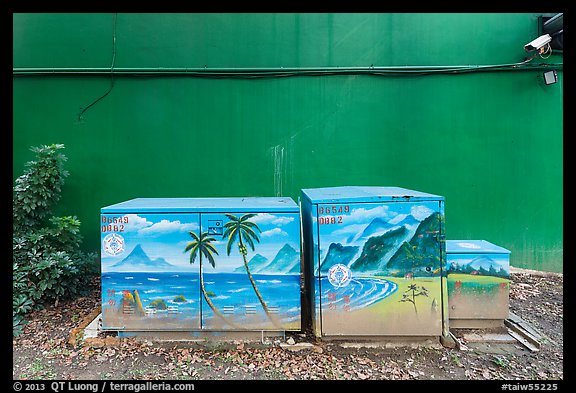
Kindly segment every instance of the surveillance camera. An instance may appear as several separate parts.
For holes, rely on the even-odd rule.
[[[537,50],[539,50],[546,45],[550,43],[552,39],[550,35],[548,34],[544,34],[535,39],[524,46],[525,51],[527,52],[531,52]]]

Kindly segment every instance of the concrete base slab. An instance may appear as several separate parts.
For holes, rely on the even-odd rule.
[[[250,342],[285,341],[286,332],[278,331],[129,331],[118,331],[118,337],[133,337],[140,339],[159,341],[187,341],[192,342],[217,341],[221,342],[242,341]]]
[[[481,333],[475,332],[471,333],[464,334],[462,338],[468,343],[476,343],[480,342],[485,343],[515,343],[518,341],[508,333]]]
[[[301,343],[290,344],[284,343],[280,343],[279,345],[282,349],[287,350],[293,352],[298,352],[304,350],[311,350],[318,353],[322,353],[323,349],[322,348],[311,343],[305,342],[299,342]]]
[[[72,328],[69,334],[68,343],[73,346],[77,345],[78,342],[84,338],[85,330],[90,324],[92,327],[88,332],[89,335],[97,334],[97,332],[94,332],[94,326],[97,329],[99,322],[99,317],[101,312],[99,307],[90,312],[90,313],[81,320],[77,327]],[[88,338],[94,338],[93,336]]]
[[[345,342],[342,338],[338,340],[330,340],[338,343],[338,345],[344,348],[400,348],[404,347],[415,348],[431,348],[442,349],[443,347],[438,337],[431,338],[429,337],[421,338],[423,337],[378,337],[377,339],[363,340],[353,339],[353,341],[348,338]]]
[[[84,330],[83,338],[93,338],[97,337],[100,330],[101,324],[101,318],[102,314],[100,312],[97,317],[88,324]]]
[[[82,337],[85,339],[93,339],[98,338],[99,333],[116,333],[118,338],[125,338],[132,337],[143,340],[162,341],[177,341],[196,342],[200,343],[208,341],[223,342],[258,342],[266,344],[278,344],[285,341],[287,333],[297,334],[299,332],[273,331],[122,331],[102,330],[102,315],[100,312],[95,318],[79,327],[75,329],[83,333]]]
[[[484,329],[497,328],[504,327],[504,319],[450,319],[449,324],[450,328],[461,329]]]
[[[473,351],[477,353],[494,354],[505,355],[518,355],[522,354],[524,350],[521,345],[517,342],[513,343],[498,343],[478,342],[473,343],[469,343],[467,349],[468,350]]]

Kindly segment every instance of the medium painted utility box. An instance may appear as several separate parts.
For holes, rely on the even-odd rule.
[[[102,321],[103,329],[124,332],[173,331],[235,331],[239,330],[272,331],[301,330],[301,273],[299,208],[291,198],[139,198],[101,208]]]
[[[484,240],[446,240],[448,276],[448,294],[450,326],[456,328],[481,328],[501,326],[509,314],[509,265],[510,251]]]
[[[302,202],[303,240],[305,267],[306,308],[311,317],[310,325],[316,336],[448,336],[445,268],[444,197],[397,187],[346,187],[302,189]]]

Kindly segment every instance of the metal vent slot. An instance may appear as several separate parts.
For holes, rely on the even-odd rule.
[[[167,310],[168,312],[168,314],[176,314],[180,311],[178,311],[178,306],[168,306]]]
[[[124,305],[122,309],[122,313],[124,314],[128,314],[130,315],[134,314],[134,307],[129,305]]]
[[[234,306],[224,306],[223,309],[223,313],[226,314],[234,314],[235,308]]]
[[[147,306],[145,309],[145,314],[148,315],[156,314],[157,312],[156,308]]]
[[[245,314],[256,314],[256,306],[245,306]]]

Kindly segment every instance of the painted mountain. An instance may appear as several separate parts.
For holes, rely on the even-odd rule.
[[[381,235],[393,228],[404,226],[408,228],[419,224],[419,221],[415,217],[410,214],[397,217],[397,221],[390,220],[386,221],[379,217],[374,219],[370,223],[362,232],[362,233],[350,236],[347,240],[348,243],[356,243],[361,241],[364,242],[371,237]]]
[[[269,260],[265,257],[257,253],[248,263],[251,273],[256,274],[277,274],[281,273],[286,274],[296,274],[300,273],[300,253],[288,244],[285,244],[278,252],[273,260]],[[240,266],[232,272],[239,273],[245,272],[244,266]]]
[[[140,244],[137,244],[129,255],[119,262],[111,266],[112,270],[120,272],[125,271],[146,271],[144,272],[169,270],[175,268],[175,266],[169,263],[164,258],[157,258],[153,260],[150,259]]]
[[[410,214],[408,214],[408,215],[396,224],[392,224],[395,226],[400,225],[410,225],[408,226],[416,225],[420,223],[420,221]]]
[[[409,234],[409,230],[404,226],[389,231],[379,236],[375,236],[371,237],[365,242],[360,255],[349,267],[356,272],[378,272],[383,270],[390,257],[406,239]]]
[[[435,269],[440,268],[440,259],[437,235],[440,229],[440,223],[441,217],[439,213],[435,212],[423,220],[418,227],[415,234],[409,242],[404,242],[384,267],[386,271],[395,270],[402,274],[413,272],[414,274],[431,275]]]
[[[344,246],[339,243],[331,243],[329,247],[328,252],[326,256],[322,262],[320,266],[320,273],[327,273],[330,268],[331,267],[336,264],[341,264],[348,265],[351,260],[352,260],[359,250],[359,246]]]
[[[268,258],[265,257],[260,254],[255,254],[248,262],[248,266],[250,270],[250,271],[254,273],[259,271],[264,266],[269,262]],[[233,270],[234,273],[242,273],[246,271],[244,265],[242,265]]]
[[[509,271],[507,270],[507,266],[502,266],[489,257],[481,255],[466,263],[458,264],[454,263],[450,264],[448,273],[478,274],[485,275],[507,278],[509,278]]]
[[[288,244],[285,244],[279,251],[273,260],[259,270],[258,273],[270,274],[281,273],[300,273],[300,253]]]
[[[379,235],[396,225],[390,223],[387,221],[380,218],[376,218],[371,221],[361,233],[354,234],[347,239],[347,243],[353,243],[361,240],[365,240],[369,237],[375,235]]]
[[[488,271],[491,269],[498,270],[500,269],[500,265],[494,261],[490,258],[485,256],[481,256],[474,259],[467,265],[476,270],[480,270],[482,269]]]

